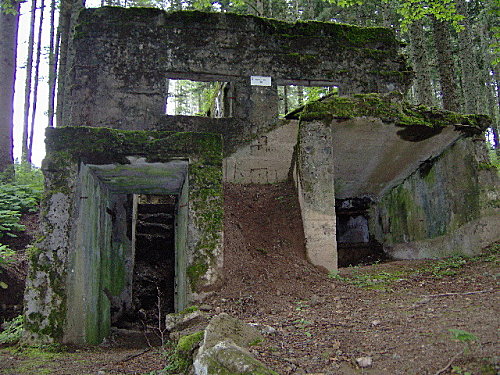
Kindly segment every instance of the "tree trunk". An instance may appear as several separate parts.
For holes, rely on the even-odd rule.
[[[298,107],[302,106],[304,101],[303,88],[302,86],[298,86],[296,87],[297,93],[298,103]]]
[[[14,14],[6,14],[0,11],[0,114],[0,172],[6,171],[13,163],[13,110],[14,90],[16,71],[17,45],[19,16],[20,2],[14,2]],[[2,3],[6,0],[0,0]]]
[[[33,104],[31,114],[31,119],[29,139],[27,147],[26,160],[29,166],[31,166],[32,162],[33,141],[35,124],[36,110],[38,97],[39,75],[41,54],[42,34],[44,15],[44,6],[45,8],[44,0],[41,0],[40,9],[40,14],[38,31],[37,38],[37,47],[35,65],[34,87],[33,92]]]
[[[51,0],[50,18],[49,55],[48,89],[49,93],[48,98],[48,127],[54,127],[54,114],[55,92],[57,73],[58,47],[59,48],[60,33],[58,32],[55,36],[55,14],[56,2],[55,0]]]
[[[426,47],[424,30],[422,21],[416,21],[411,24],[409,32],[410,45],[413,67],[415,71],[415,94],[418,104],[421,104],[430,106],[434,104],[434,97],[431,82],[431,75],[429,59],[429,52]]]
[[[456,82],[456,77],[452,52],[451,36],[449,30],[449,24],[438,20],[432,15],[432,26],[434,38],[434,43],[436,48],[438,68],[441,87],[441,92],[443,104],[443,108],[452,111],[460,111],[460,107],[458,97],[458,88]]]
[[[494,146],[497,152],[500,156],[499,131],[500,115],[499,110],[500,98],[498,97],[499,93],[498,89],[499,89],[496,70],[491,65],[492,58],[490,45],[491,41],[489,33],[487,20],[483,17],[481,21],[478,25],[478,33],[480,37],[480,51],[479,55],[482,68],[477,76],[477,80],[482,83],[481,87],[482,91],[479,97],[479,113],[487,114],[491,117],[493,122],[491,127],[494,139]]]
[[[27,161],[28,146],[29,138],[29,116],[31,105],[31,92],[33,59],[34,41],[35,28],[36,10],[37,0],[32,0],[31,14],[30,19],[30,28],[28,46],[28,53],[26,65],[25,93],[24,106],[24,115],[22,139],[22,161],[25,162]]]
[[[465,16],[464,23],[465,29],[458,33],[459,47],[459,53],[461,69],[462,92],[464,107],[463,109],[465,113],[476,113],[478,109],[477,104],[477,99],[480,95],[480,89],[478,86],[478,81],[476,78],[478,68],[476,64],[476,51],[473,40],[472,26],[469,13],[468,4],[465,0],[459,0],[458,5],[458,11]]]

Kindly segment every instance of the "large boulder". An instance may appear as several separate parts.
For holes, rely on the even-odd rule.
[[[263,338],[259,331],[255,328],[235,318],[223,313],[213,318],[206,328],[203,343],[200,348],[194,359],[194,375],[278,375],[277,373],[269,369],[262,363],[253,357],[247,349],[252,345],[261,342]]]

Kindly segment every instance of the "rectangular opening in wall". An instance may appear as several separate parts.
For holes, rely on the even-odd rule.
[[[338,260],[338,265],[341,267],[353,266],[361,264],[370,264],[384,259],[384,255],[380,244],[376,242],[370,234],[369,221],[369,208],[372,202],[369,198],[352,198],[348,199],[336,199],[335,209],[336,211],[336,229]]]
[[[311,101],[313,101],[330,94],[338,93],[338,86],[327,86],[323,87],[317,86],[313,86],[285,85],[283,86],[278,86],[279,106],[279,116],[283,117],[288,113]]]
[[[134,260],[132,285],[133,313],[133,320],[148,325],[157,326],[159,320],[167,314],[175,312],[175,221],[177,202],[177,195],[152,195],[138,194],[134,196],[133,228]]]
[[[167,95],[165,105],[165,113],[168,115],[174,115],[197,116],[219,118],[232,116],[233,104],[232,86],[227,82],[214,81],[210,82],[185,80],[166,79],[166,89]]]

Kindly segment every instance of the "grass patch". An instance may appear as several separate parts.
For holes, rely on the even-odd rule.
[[[330,272],[329,277],[336,280],[354,285],[361,288],[384,291],[392,291],[391,285],[397,282],[408,280],[415,277],[430,277],[438,279],[455,276],[466,266],[476,263],[486,263],[491,262],[498,264],[500,260],[500,243],[495,243],[487,248],[479,255],[470,257],[466,256],[454,256],[438,260],[430,261],[424,265],[416,268],[406,268],[389,272],[388,271],[374,272],[370,267],[362,268],[358,266],[350,267],[352,273],[348,276],[343,276],[336,272]]]

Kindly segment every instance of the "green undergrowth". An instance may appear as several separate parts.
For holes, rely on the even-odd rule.
[[[68,352],[67,348],[61,345],[51,344],[53,345],[27,346],[13,346],[2,349],[0,349],[0,355],[13,355],[22,358],[14,367],[4,367],[2,374],[11,375],[47,375],[59,373],[59,362],[64,359],[70,359],[74,361],[79,360],[80,356],[76,353],[72,353]]]
[[[413,278],[424,277],[438,279],[457,276],[466,266],[476,263],[484,262],[497,264],[500,263],[500,243],[495,243],[483,251],[480,255],[474,256],[467,256],[459,255],[437,260],[427,262],[423,265],[417,267],[403,268],[393,271],[385,271],[375,272],[370,268],[356,266],[350,267],[351,273],[345,276],[341,275],[337,272],[331,272],[329,275],[330,278],[362,288],[384,291],[391,291],[395,283],[403,281],[409,281]]]
[[[6,245],[1,243],[8,237],[15,237],[26,228],[20,222],[22,214],[37,212],[43,189],[43,177],[40,169],[24,164],[14,164],[14,178],[11,173],[0,174],[0,273],[2,267],[6,267],[16,253]],[[0,289],[4,289],[8,287],[4,282],[0,282]]]
[[[9,321],[3,322],[2,327],[3,331],[0,332],[0,344],[13,344],[19,342],[23,333],[24,317],[23,315],[20,315],[15,318]]]
[[[167,365],[164,369],[151,372],[147,375],[162,375],[187,374],[192,364],[193,351],[198,348],[204,337],[204,331],[199,331],[192,334],[181,337],[175,347],[167,350]]]
[[[43,190],[43,177],[41,171],[37,168],[28,166],[24,164],[15,164],[15,176],[13,180],[10,180],[5,177],[0,175],[0,242],[3,237],[15,237],[16,233],[25,230],[24,226],[20,224],[20,218],[23,213],[31,213],[37,211]]]

